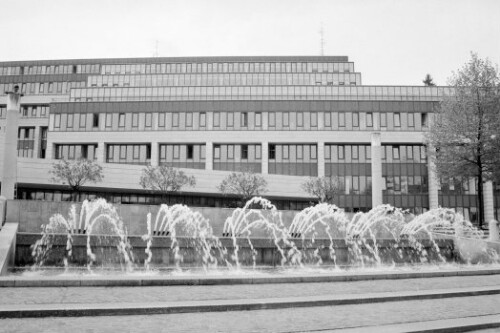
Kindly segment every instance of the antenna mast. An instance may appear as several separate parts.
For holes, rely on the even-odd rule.
[[[324,56],[324,47],[325,43],[324,34],[323,22],[321,22],[320,31],[319,30],[320,38],[320,55],[323,56]]]

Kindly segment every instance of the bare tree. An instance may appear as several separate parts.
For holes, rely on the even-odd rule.
[[[142,170],[142,174],[140,180],[140,185],[145,189],[161,193],[162,199],[164,199],[171,193],[180,191],[184,186],[194,187],[196,184],[196,180],[194,176],[187,176],[184,172],[169,166],[161,165],[157,167],[149,166]]]
[[[500,82],[497,68],[492,65],[489,60],[483,60],[473,53],[469,62],[450,78],[449,85],[454,87],[454,94],[444,99],[440,104],[435,113],[435,118],[426,137],[427,144],[436,149],[430,149],[429,156],[434,162],[438,176],[445,180],[476,178],[478,183],[479,219],[479,227],[484,223],[483,188],[483,182],[490,180],[500,180],[500,172],[498,166],[500,162]]]
[[[319,203],[332,203],[336,195],[341,192],[342,184],[337,176],[326,176],[322,177],[311,177],[300,185],[304,191],[313,196],[317,199]]]
[[[436,86],[436,85],[433,81],[433,79],[431,75],[430,74],[426,74],[426,75],[423,81],[421,82],[423,82],[425,86]]]
[[[72,200],[77,200],[81,188],[84,184],[101,182],[103,178],[102,167],[96,162],[88,159],[66,160],[63,159],[53,164],[52,168],[49,172],[52,176],[51,181],[55,183],[61,183],[69,186],[72,191]]]
[[[226,195],[229,194],[233,194],[239,197],[243,202],[243,204],[254,196],[258,196],[266,192],[267,192],[267,182],[261,175],[248,171],[244,171],[240,172],[234,172],[227,176],[217,187],[220,192]]]

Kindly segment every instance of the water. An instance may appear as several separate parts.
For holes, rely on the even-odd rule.
[[[87,270],[93,271],[109,268],[113,271],[154,274],[167,271],[181,273],[201,271],[213,273],[229,271],[234,272],[260,271],[264,267],[288,271],[297,269],[346,270],[392,269],[404,267],[437,266],[448,265],[451,260],[466,264],[487,263],[499,263],[500,244],[484,240],[484,233],[477,229],[461,215],[450,209],[441,208],[432,210],[418,216],[413,216],[402,210],[388,205],[379,206],[366,213],[356,213],[352,218],[336,206],[324,203],[304,209],[293,217],[286,217],[267,199],[256,197],[247,202],[243,208],[236,209],[223,221],[210,221],[201,214],[184,205],[161,205],[155,215],[149,212],[146,217],[146,234],[139,238],[129,237],[121,219],[113,206],[102,199],[83,202],[79,212],[74,205],[66,218],[56,213],[42,229],[42,236],[33,247],[34,265],[37,269],[51,263],[50,259],[57,254],[62,261],[64,267],[75,266],[75,243],[85,237]],[[144,248],[141,260],[135,260],[129,239],[135,239],[137,248]],[[53,244],[62,242],[58,237],[65,237],[65,250],[60,245],[55,249]],[[214,231],[214,226],[223,225],[218,236]],[[137,269],[139,264],[143,264],[144,269]]]
[[[82,204],[79,214],[75,204],[70,210],[68,218],[66,218],[60,214],[56,214],[51,217],[47,225],[42,225],[42,238],[33,245],[34,267],[42,266],[49,258],[53,242],[55,237],[62,234],[67,237],[66,248],[63,260],[64,265],[66,268],[73,253],[73,248],[74,240],[77,235],[85,235],[86,241],[87,269],[91,270],[96,261],[97,257],[92,248],[98,248],[101,252],[99,265],[104,265],[117,262],[121,265],[128,271],[133,270],[133,258],[130,245],[127,239],[127,233],[119,216],[114,207],[103,199],[99,199],[92,201],[85,200]],[[110,250],[110,248],[116,248],[116,250]]]

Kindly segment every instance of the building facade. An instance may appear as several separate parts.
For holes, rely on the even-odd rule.
[[[232,206],[235,200],[218,194],[217,185],[230,171],[247,170],[262,174],[268,182],[267,196],[282,209],[302,209],[314,200],[301,189],[301,184],[309,177],[337,175],[342,183],[342,190],[336,199],[337,205],[349,211],[368,211],[374,204],[386,203],[420,213],[439,205],[454,208],[475,221],[478,207],[475,181],[459,179],[437,181],[427,159],[424,137],[439,101],[453,91],[447,87],[400,86],[362,86],[361,75],[346,56],[308,56],[304,57],[238,57],[110,59],[8,62],[0,63],[0,93],[19,85],[23,93],[18,133],[17,198],[38,200],[69,200],[69,191],[51,181],[48,173],[54,160],[85,158],[96,160],[104,167],[104,182],[87,187],[81,197],[103,196],[116,203],[157,203],[159,198],[139,187],[140,174],[145,165],[170,165],[196,177],[197,185],[171,197],[168,201],[198,206]],[[0,96],[0,127],[5,128],[6,96]],[[499,208],[500,198],[491,186],[487,186],[485,195]]]

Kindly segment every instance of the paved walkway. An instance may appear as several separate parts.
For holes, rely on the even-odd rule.
[[[163,315],[61,318],[29,319],[6,319],[0,320],[0,331],[9,332],[150,332],[295,332],[317,332],[345,328],[417,322],[489,315],[494,315],[499,313],[500,296],[477,296],[479,297],[455,298],[436,300],[397,302],[326,307],[320,307],[232,312],[198,313]]]
[[[472,276],[417,279],[367,281],[324,283],[307,283],[247,285],[183,286],[149,287],[90,287],[30,288],[0,288],[0,304],[35,304],[58,303],[112,303],[116,302],[125,303],[166,302],[208,300],[250,299],[267,298],[275,298],[349,294],[427,290],[453,288],[462,288],[480,286],[500,286],[500,275],[488,275],[484,276]]]
[[[370,331],[384,332],[384,327],[374,328],[374,326],[437,321],[470,318],[487,318],[500,315],[500,295],[425,300],[283,309],[271,310],[239,311],[222,312],[124,316],[31,318],[27,319],[0,319],[0,332],[153,332],[326,332],[352,328],[354,331],[371,326]],[[221,300],[296,297],[347,294],[448,289],[487,286],[500,286],[500,275],[439,278],[321,283],[259,285],[209,286],[134,287],[64,288],[0,288],[0,305],[39,304],[42,309],[44,304],[115,303],[171,302],[202,300]]]

